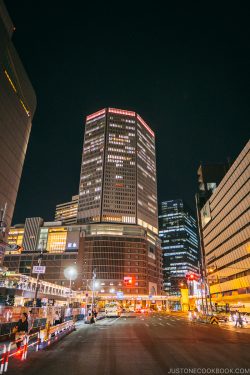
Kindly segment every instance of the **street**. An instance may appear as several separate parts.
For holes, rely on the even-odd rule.
[[[189,322],[184,315],[159,313],[153,313],[149,315],[128,314],[119,318],[106,318],[93,325],[78,324],[77,330],[47,349],[36,353],[29,353],[26,361],[22,362],[18,359],[11,359],[9,365],[9,373],[30,375],[85,374],[104,375],[108,374],[131,375],[135,374],[146,375],[158,375],[176,372],[178,368],[228,368],[250,368],[250,337],[248,333],[240,333],[215,326]]]

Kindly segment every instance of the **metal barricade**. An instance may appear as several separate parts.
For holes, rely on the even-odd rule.
[[[9,361],[10,358],[19,354],[22,361],[27,359],[27,355],[30,348],[34,346],[36,351],[44,348],[55,342],[62,337],[71,332],[75,329],[75,325],[73,320],[72,320],[53,326],[47,325],[45,329],[29,335],[25,335],[22,341],[22,346],[12,351],[12,346],[16,344],[19,340],[12,341],[7,344],[2,345],[2,355],[0,358],[0,374],[7,372]]]

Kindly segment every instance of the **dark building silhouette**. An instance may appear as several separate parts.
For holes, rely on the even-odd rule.
[[[200,259],[201,260],[200,267],[200,274],[201,272],[203,282],[205,282],[206,294],[209,294],[209,290],[207,282],[207,273],[205,265],[205,255],[203,234],[202,229],[202,225],[201,210],[212,195],[216,188],[218,186],[227,172],[229,166],[224,163],[202,163],[199,167],[197,172],[198,182],[198,191],[195,196],[197,221],[199,237]]]

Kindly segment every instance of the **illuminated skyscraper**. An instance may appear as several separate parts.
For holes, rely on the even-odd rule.
[[[159,220],[159,235],[162,241],[163,259],[164,285],[164,290],[174,295],[180,293],[180,283],[184,281],[186,276],[189,272],[198,273],[198,249],[197,226],[195,220],[183,203],[181,199],[173,200],[161,202]]]
[[[0,151],[0,158],[1,162],[0,171],[0,209],[7,204],[4,220],[8,230],[11,223],[21,176],[32,123],[32,119],[36,108],[36,96],[25,70],[12,42],[12,36],[14,29],[12,22],[2,0],[0,0],[0,88],[1,86],[0,95],[0,140],[1,144]]]
[[[106,108],[87,116],[86,120],[79,194],[78,223],[113,223],[136,224],[148,229],[157,234],[158,230],[157,203],[156,165],[155,154],[155,137],[154,133],[142,118],[136,112],[111,108]]]
[[[22,251],[10,248],[9,253],[5,258],[4,265],[10,269],[29,274],[37,258],[37,253],[42,247],[46,253],[43,258],[43,263],[46,267],[45,279],[65,285],[63,269],[73,263],[77,265],[79,287],[87,291],[95,269],[98,287],[99,296],[116,298],[118,294],[126,296],[137,296],[145,300],[162,293],[162,252],[158,235],[157,198],[156,180],[155,141],[154,133],[141,117],[134,112],[110,108],[106,108],[86,117],[86,121],[79,195],[72,198],[72,202],[58,205],[56,209],[56,222],[40,224],[38,218],[27,219],[24,227],[12,227],[9,238],[10,244],[23,247]],[[34,242],[24,241],[32,235]],[[75,225],[77,205],[78,205],[77,221]],[[129,278],[130,284],[125,283]],[[36,249],[32,246],[36,242]]]

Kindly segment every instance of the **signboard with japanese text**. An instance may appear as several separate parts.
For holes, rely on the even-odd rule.
[[[40,274],[44,274],[46,270],[46,267],[44,266],[33,266],[32,274],[33,273]]]

